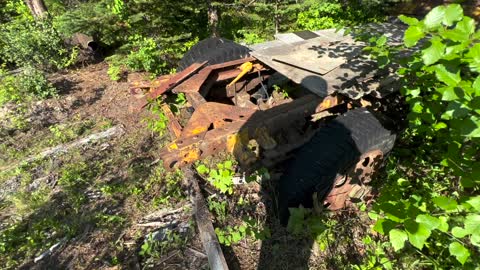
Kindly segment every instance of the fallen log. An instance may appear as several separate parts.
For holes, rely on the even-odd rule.
[[[210,267],[213,270],[229,270],[219,242],[214,230],[209,211],[204,198],[202,194],[195,175],[191,170],[188,169],[183,171],[188,182],[190,199],[193,206],[193,212],[200,235],[201,240],[207,256]]]

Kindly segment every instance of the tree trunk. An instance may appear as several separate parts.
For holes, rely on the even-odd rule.
[[[220,19],[220,13],[217,6],[213,5],[211,0],[210,2],[210,0],[208,2],[208,23],[210,30],[211,36],[214,37],[220,37],[219,31],[218,27]]]
[[[32,14],[35,19],[43,18],[47,13],[48,11],[46,6],[43,0],[25,0],[26,3]]]

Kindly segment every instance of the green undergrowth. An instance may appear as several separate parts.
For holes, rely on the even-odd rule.
[[[369,213],[374,223],[373,230],[385,236],[388,249],[395,252],[392,269],[399,265],[408,268],[457,269],[475,269],[479,263],[478,259],[480,240],[478,226],[480,220],[479,171],[480,102],[480,44],[480,34],[473,19],[464,15],[460,4],[434,7],[422,20],[405,16],[398,17],[408,26],[402,44],[396,47],[388,45],[386,37],[372,37],[367,51],[376,59],[381,67],[394,63],[400,66],[397,73],[400,79],[401,92],[410,108],[408,119],[409,126],[399,140],[387,167],[379,197]],[[402,52],[415,46],[419,46],[407,58]],[[379,269],[386,265],[376,264]]]
[[[1,153],[0,156],[0,167],[9,167],[14,164],[21,162],[28,157],[36,154],[50,147],[54,147],[58,145],[65,144],[92,134],[106,130],[112,126],[111,120],[107,119],[99,119],[93,120],[87,119],[83,120],[79,119],[74,119],[68,123],[61,123],[52,125],[45,129],[28,132],[21,132],[15,136],[4,135],[4,140],[0,144]]]
[[[20,184],[9,195],[0,202],[0,206],[6,218],[4,224],[0,229],[0,251],[3,255],[0,259],[0,267],[4,269],[13,269],[22,264],[30,263],[31,259],[63,239],[70,241],[69,245],[82,244],[75,242],[87,235],[95,235],[104,241],[101,248],[109,251],[104,259],[124,263],[124,252],[134,252],[119,246],[109,244],[116,240],[122,232],[133,229],[132,225],[146,213],[167,207],[173,207],[186,199],[181,185],[182,175],[180,171],[166,172],[162,164],[154,161],[150,154],[159,149],[155,144],[149,146],[149,152],[143,152],[138,143],[150,135],[142,134],[129,134],[113,142],[115,147],[98,149],[102,142],[82,150],[76,150],[59,156],[21,165],[10,172],[1,174],[2,180],[15,179]],[[52,135],[44,139],[46,145],[50,144],[49,140],[54,139],[55,143],[74,139],[69,132],[75,130],[74,134],[82,130],[84,136],[97,126],[106,128],[111,124],[99,122],[81,125],[77,122],[65,129],[59,128],[45,129]],[[175,245],[165,244],[158,249],[168,250]],[[140,240],[144,235],[139,231],[136,239]],[[165,243],[177,242],[173,237]],[[138,249],[147,249],[139,242]]]

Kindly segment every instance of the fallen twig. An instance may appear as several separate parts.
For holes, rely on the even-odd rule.
[[[49,256],[63,245],[67,240],[67,239],[65,236],[64,238],[55,244],[45,251],[40,255],[35,258],[34,259],[34,263],[36,263],[41,260]]]
[[[93,143],[105,138],[109,138],[110,137],[123,135],[124,132],[124,128],[120,126],[115,126],[103,132],[90,135],[86,137],[73,142],[68,144],[64,144],[47,149],[34,156],[29,157],[21,162],[5,168],[0,168],[0,170],[4,171],[8,171],[13,169],[17,167],[21,164],[31,163],[32,162],[43,159],[50,156],[56,155],[62,153],[66,153],[72,149],[91,143]]]

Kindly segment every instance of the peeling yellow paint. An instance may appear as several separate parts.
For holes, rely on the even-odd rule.
[[[191,163],[198,160],[200,157],[200,153],[199,149],[191,149],[181,153],[181,156],[183,156],[183,161],[187,163]]]
[[[178,149],[178,145],[174,142],[172,143],[169,145],[168,144],[168,149],[171,150],[177,150]]]

